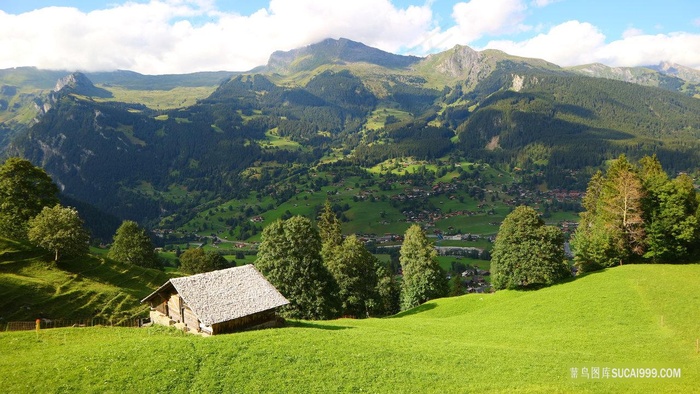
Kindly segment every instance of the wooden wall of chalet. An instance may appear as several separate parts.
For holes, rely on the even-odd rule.
[[[179,294],[172,294],[167,301],[168,313],[167,315],[175,322],[183,322],[180,311],[180,303],[181,303]]]
[[[168,315],[166,308],[167,302],[168,300],[164,298],[160,295],[157,295],[157,298],[150,302],[153,309],[163,314],[164,315]]]
[[[185,304],[184,307],[185,314],[184,315],[184,322],[188,329],[197,332],[201,331],[199,326],[200,321],[191,309]]]
[[[269,310],[246,316],[236,319],[212,325],[213,335],[238,331],[271,321],[276,319],[275,309],[271,309]]]

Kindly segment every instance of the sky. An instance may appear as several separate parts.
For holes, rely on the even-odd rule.
[[[563,67],[598,62],[611,66],[643,66],[668,61],[700,70],[700,0],[481,0],[459,1],[433,0],[150,0],[0,0],[0,69],[23,66],[33,66],[45,69],[92,71],[130,70],[145,74],[176,74],[203,71],[246,71],[266,63],[271,53],[277,50],[289,50],[318,42],[326,38],[346,38],[393,53],[422,56],[440,52],[458,45],[467,45],[477,50],[500,49],[512,55],[545,59]]]

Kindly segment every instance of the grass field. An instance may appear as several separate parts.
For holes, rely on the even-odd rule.
[[[0,384],[4,392],[86,392],[299,392],[310,393],[345,392],[549,392],[590,392],[667,393],[696,392],[700,384],[700,354],[696,353],[696,340],[700,335],[700,295],[697,286],[700,276],[700,265],[634,265],[618,267],[538,291],[507,291],[436,300],[392,318],[311,322],[290,322],[290,327],[202,338],[163,328],[134,329],[116,328],[55,329],[39,332],[0,333]],[[681,368],[681,379],[571,379],[571,368],[616,368],[621,366]]]
[[[117,86],[111,86],[97,85],[100,87],[105,88],[113,94],[113,97],[106,99],[97,99],[97,101],[112,101],[142,104],[152,109],[159,110],[163,110],[187,107],[195,104],[199,99],[203,99],[209,96],[212,92],[216,90],[217,86],[177,87],[170,90],[139,90],[129,89]]]
[[[144,316],[148,307],[139,303],[141,299],[169,279],[163,272],[139,267],[93,256],[77,260],[68,260],[53,264],[50,254],[20,243],[0,238],[0,315],[5,321],[24,320],[33,320],[39,317],[67,319],[81,319],[95,317],[115,320]]]

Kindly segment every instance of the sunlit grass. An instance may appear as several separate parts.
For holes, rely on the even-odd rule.
[[[96,86],[108,89],[113,95],[113,97],[106,99],[93,98],[97,101],[112,101],[142,104],[152,109],[159,110],[163,110],[188,107],[194,105],[197,101],[207,97],[216,90],[217,86],[179,87],[169,90],[136,90],[128,89],[118,86],[107,86],[98,85]]]
[[[5,321],[20,320],[33,320],[38,317],[54,319],[81,319],[94,317],[116,320],[143,316],[148,308],[140,303],[140,299],[165,282],[168,278],[163,272],[139,267],[106,259],[100,250],[100,256],[89,256],[78,259],[68,259],[53,264],[50,254],[23,244],[0,238],[0,315]]]
[[[694,392],[700,382],[700,357],[695,351],[695,340],[700,333],[697,316],[700,305],[697,284],[700,277],[700,266],[643,265],[618,267],[538,291],[507,291],[436,300],[394,318],[291,323],[287,328],[258,331],[203,338],[161,328],[137,329],[115,328],[58,329],[36,332],[0,333],[0,381],[5,392],[25,392],[41,386],[43,392],[357,392],[674,392]],[[618,365],[675,366],[682,369],[682,379],[575,380],[570,377],[571,366]]]

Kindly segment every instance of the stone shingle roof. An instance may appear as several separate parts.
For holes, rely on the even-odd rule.
[[[172,285],[185,302],[202,323],[209,326],[289,304],[288,300],[271,284],[264,277],[252,264],[178,278],[172,278],[157,290],[141,301],[146,302],[164,289]]]

